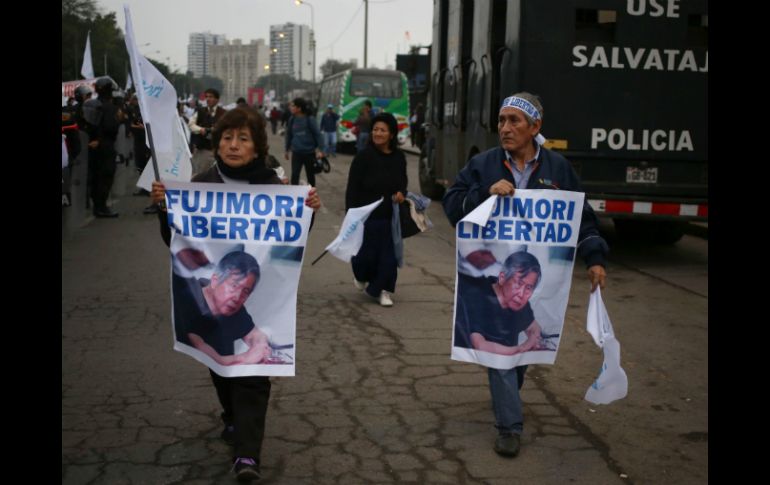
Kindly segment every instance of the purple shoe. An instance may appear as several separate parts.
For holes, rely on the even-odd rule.
[[[261,479],[261,475],[259,466],[254,459],[245,457],[235,457],[233,468],[236,475],[236,479],[241,482],[248,482]]]

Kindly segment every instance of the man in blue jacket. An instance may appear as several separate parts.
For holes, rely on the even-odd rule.
[[[519,92],[505,99],[499,109],[498,128],[500,146],[475,155],[459,173],[452,187],[447,191],[442,202],[446,215],[453,226],[493,194],[512,196],[517,188],[581,191],[579,179],[568,161],[562,156],[543,147],[545,140],[540,133],[543,120],[543,107],[538,97],[526,92]],[[499,369],[487,368],[498,435],[493,449],[502,456],[517,456],[520,446],[520,436],[523,431],[522,403],[519,393],[527,366],[522,366],[511,369]],[[583,207],[577,250],[586,263],[593,293],[597,286],[604,288],[607,245],[598,230],[598,219],[586,200]]]
[[[307,101],[302,98],[295,98],[290,105],[292,116],[288,122],[285,137],[285,160],[291,159],[291,185],[298,185],[301,168],[305,167],[308,183],[312,186],[316,186],[314,166],[316,158],[323,158],[324,142],[315,119],[310,113],[310,108]]]

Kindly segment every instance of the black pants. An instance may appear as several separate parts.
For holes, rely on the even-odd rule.
[[[103,210],[107,208],[106,204],[114,179],[116,169],[115,164],[116,152],[113,146],[107,146],[89,150],[88,169],[90,194],[93,201],[93,211]]]
[[[144,132],[140,134],[133,134],[134,140],[134,158],[136,167],[140,172],[143,171],[150,157],[150,149],[146,145]]]
[[[313,167],[315,160],[315,156],[314,152],[308,153],[300,153],[292,152],[292,162],[291,185],[298,185],[301,170],[304,165],[307,176],[308,182],[310,185],[315,187],[316,183],[315,173]]]
[[[234,425],[235,440],[234,456],[252,458],[259,464],[262,443],[264,436],[266,416],[271,386],[269,376],[223,377],[209,370],[220,402],[223,408],[222,418],[226,425]]]
[[[359,281],[369,282],[365,292],[374,297],[379,297],[382,290],[394,293],[397,276],[397,262],[392,238],[391,219],[374,219],[370,218],[365,221],[363,242],[357,255],[351,258],[352,267],[355,278]]]

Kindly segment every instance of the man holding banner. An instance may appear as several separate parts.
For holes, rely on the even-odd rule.
[[[536,272],[531,260],[527,270],[513,270],[511,276],[500,272],[498,285],[512,285],[509,291],[517,318],[508,318],[508,345],[490,346],[489,321],[476,322],[466,329],[467,341],[457,337],[463,331],[456,326],[464,324],[460,303],[467,286],[458,271],[458,277],[452,358],[487,365],[493,407],[498,435],[493,448],[499,455],[511,457],[518,455],[523,427],[522,402],[519,393],[528,363],[553,363],[554,352],[544,358],[536,345],[540,329],[530,325],[547,324],[539,315],[545,315],[548,324],[563,326],[575,249],[585,261],[592,290],[605,285],[605,256],[609,248],[599,234],[597,217],[582,194],[578,177],[565,157],[543,147],[545,140],[540,132],[543,120],[543,109],[539,99],[530,93],[520,92],[505,99],[500,107],[498,126],[500,146],[475,155],[461,171],[443,199],[443,206],[449,220],[457,229],[459,257],[479,262],[479,268],[492,262],[491,251],[470,255],[463,247],[464,242],[479,243],[494,240],[494,244],[523,244],[527,252],[541,255]],[[542,274],[551,274],[550,280],[563,281],[563,288],[558,288],[559,301],[551,300],[539,286],[542,257],[548,262]],[[495,197],[497,205],[489,205],[488,216],[471,224],[479,209],[491,197]],[[528,313],[529,300],[536,287],[544,302]],[[527,200],[513,199],[516,188],[542,190],[525,190]],[[545,220],[532,222],[522,219],[525,212],[540,216]],[[488,219],[491,207],[495,207],[495,220]],[[546,196],[552,191],[561,191],[551,196]],[[503,307],[506,297],[498,302]],[[574,232],[567,223],[574,224]]]

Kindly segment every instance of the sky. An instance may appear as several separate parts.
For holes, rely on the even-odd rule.
[[[359,67],[363,67],[364,21],[364,0],[307,0],[312,7],[297,4],[292,0],[95,0],[101,13],[116,12],[118,26],[125,31],[124,3],[129,6],[137,45],[144,56],[166,63],[174,70],[184,72],[187,67],[187,47],[190,33],[209,31],[216,34],[224,34],[228,40],[241,39],[244,43],[261,38],[269,45],[269,26],[289,22],[311,26],[311,12],[316,35],[317,54],[316,65],[318,69],[329,57],[346,62],[357,57]],[[407,53],[410,45],[427,45],[431,44],[433,0],[369,0],[368,51],[368,67],[384,68],[389,65],[395,67],[395,55]]]

